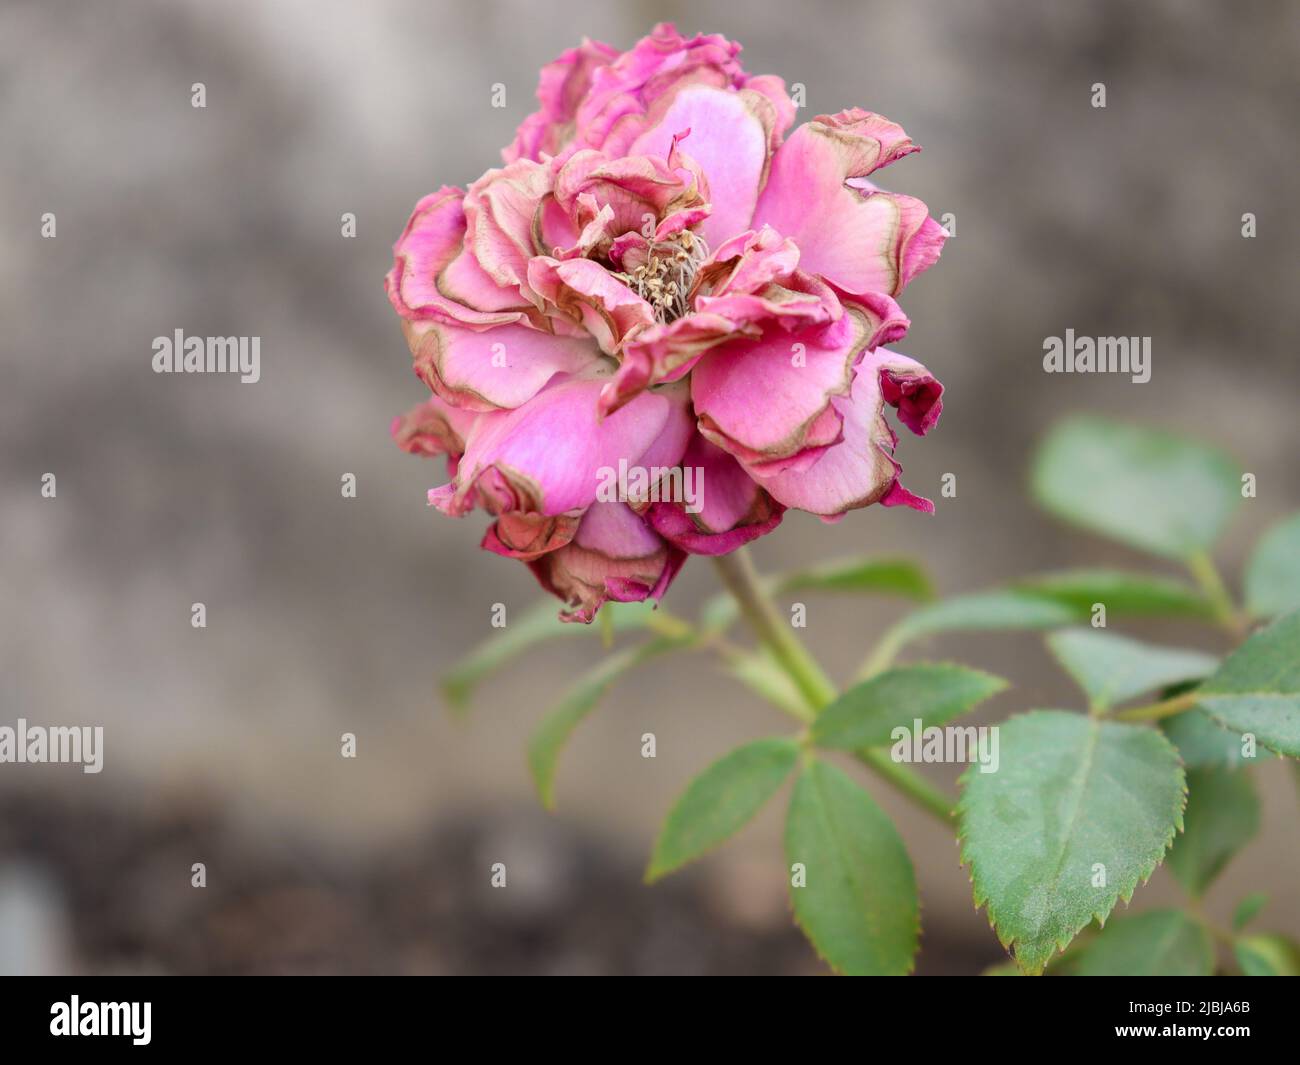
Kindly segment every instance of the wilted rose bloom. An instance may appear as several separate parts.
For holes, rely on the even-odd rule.
[[[451,516],[482,508],[494,517],[482,546],[528,563],[543,586],[565,602],[564,618],[589,622],[603,602],[659,598],[690,554],[721,555],[771,531],[792,506],[831,520],[872,503],[934,509],[901,486],[886,406],[914,433],[925,434],[940,417],[942,386],[921,364],[884,346],[902,338],[910,323],[895,300],[912,278],[936,262],[946,235],[919,200],[877,187],[873,172],[918,149],[897,124],[858,108],[815,118],[789,133],[796,111],[779,77],[748,75],[737,61],[739,46],[715,34],[686,39],[664,24],[627,53],[587,41],[542,70],[538,110],[523,122],[501,168],[489,170],[466,190],[445,187],[421,199],[398,242],[386,286],[431,399],[395,421],[392,435],[407,452],[447,456],[451,481],[429,492],[430,502]],[[646,471],[633,490],[611,499],[599,488],[620,465]],[[697,473],[694,505],[678,492],[686,466]]]

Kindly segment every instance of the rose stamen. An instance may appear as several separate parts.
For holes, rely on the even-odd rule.
[[[688,299],[698,268],[709,256],[707,244],[699,235],[684,230],[665,240],[651,244],[647,261],[630,273],[614,273],[617,277],[650,303],[657,321],[666,325],[689,312]]]

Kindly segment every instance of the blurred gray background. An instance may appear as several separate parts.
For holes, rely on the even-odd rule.
[[[937,498],[941,474],[955,472],[960,490],[931,517],[871,507],[832,527],[795,515],[755,550],[765,570],[851,553],[917,553],[945,592],[970,590],[1039,569],[1145,560],[1054,524],[1025,499],[1026,457],[1054,418],[1084,409],[1184,430],[1229,449],[1258,479],[1259,497],[1242,507],[1219,558],[1231,582],[1258,533],[1297,505],[1296,103],[1300,21],[1295,3],[590,2],[253,0],[86,3],[6,0],[0,8],[0,425],[0,720],[105,725],[106,770],[0,765],[0,966],[34,971],[819,972],[788,923],[778,803],[713,859],[653,890],[637,881],[659,820],[687,780],[731,745],[786,725],[701,657],[633,676],[581,728],[561,762],[556,816],[537,813],[522,751],[549,695],[600,655],[595,639],[552,645],[485,686],[467,724],[449,721],[436,678],[486,635],[494,601],[520,611],[539,595],[526,568],[478,551],[481,521],[441,518],[423,500],[443,470],[397,452],[388,421],[423,395],[381,285],[395,237],[422,193],[480,175],[531,108],[538,69],[585,34],[626,48],[661,18],[742,41],[746,68],[807,86],[806,118],[857,104],[899,121],[926,150],[891,171],[890,185],[958,218],[941,263],[903,296],[914,326],[904,347],[946,382],[944,421],[931,437],[900,442],[908,487]],[[1001,956],[949,837],[873,782],[868,784],[902,824],[924,897],[923,972],[975,972]],[[1217,883],[1208,907],[1220,920],[1247,889],[1273,895],[1261,924],[1300,933],[1297,799],[1283,764],[1261,766],[1265,829]],[[1078,701],[1034,635],[942,639],[923,651],[984,666],[1016,681],[981,718]],[[260,335],[260,383],[152,373],[151,339],[179,328],[196,335]],[[1153,380],[1043,374],[1042,339],[1064,332],[1153,336]],[[812,599],[807,638],[842,679],[903,606],[885,600]],[[672,607],[686,613],[718,588],[709,563],[694,560],[671,591]],[[1214,637],[1183,626],[1136,625],[1138,635],[1214,649]],[[1178,899],[1161,871],[1133,905]],[[510,891],[486,887],[491,861],[511,868]],[[207,894],[189,888],[191,862],[208,862]],[[339,758],[341,732],[358,734],[359,758]],[[639,757],[645,731],[658,735],[658,759]],[[193,601],[207,604],[208,628],[190,627]],[[44,472],[57,473],[57,500],[39,496]],[[40,238],[42,213],[57,214],[57,239]],[[357,239],[340,237],[341,213],[357,215]],[[340,498],[342,473],[357,475],[358,498]],[[1239,235],[1246,211],[1258,215],[1257,239]],[[1107,108],[1089,106],[1096,81],[1107,84]],[[202,81],[208,107],[191,108],[191,83]],[[495,82],[507,85],[507,108],[489,106]]]

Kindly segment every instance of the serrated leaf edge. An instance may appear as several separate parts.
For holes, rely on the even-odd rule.
[[[1053,940],[1056,956],[1061,954],[1081,931],[1095,920],[1102,926],[1121,900],[1127,907],[1138,888],[1145,885],[1168,853],[1178,834],[1183,831],[1188,792],[1185,767],[1179,752],[1161,731],[1149,728],[1173,752],[1182,784],[1174,823],[1158,855],[1139,872],[1132,885],[1126,891],[1120,888],[1109,908],[1095,910],[1066,937]],[[959,778],[960,796],[954,809],[958,820],[957,838],[960,863],[969,869],[975,910],[986,909],[990,927],[1021,971],[1027,975],[1041,975],[1051,958],[1036,969],[1022,964],[1016,952],[1017,937],[1005,937],[999,925],[1000,918],[989,898],[977,882],[977,873],[968,851],[965,827],[966,799],[965,780],[971,769],[967,769]],[[1007,719],[1025,718],[1054,713],[1070,713],[1066,711],[1036,710]],[[1125,725],[1132,728],[1144,728],[1137,725]],[[1119,726],[1122,722],[1106,722]],[[1097,720],[1098,728],[1104,723]]]

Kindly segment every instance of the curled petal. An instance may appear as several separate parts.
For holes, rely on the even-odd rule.
[[[917,149],[898,126],[869,112],[853,111],[815,119],[796,130],[773,157],[771,174],[754,213],[755,223],[767,223],[794,240],[802,252],[801,266],[851,293],[880,292],[896,296],[908,282],[938,259],[946,234],[918,199],[875,189],[865,175]]]
[[[606,44],[584,39],[581,45],[566,52],[557,60],[542,69],[537,92],[540,108],[520,125],[513,144],[503,151],[504,160],[509,163],[521,158],[539,160],[542,154],[557,155],[573,134],[573,125],[577,109],[589,91],[594,72],[619,57],[618,50]]]
[[[841,433],[839,407],[831,403],[833,397],[849,395],[856,363],[886,335],[894,333],[905,320],[894,304],[886,317],[871,313],[859,303],[850,303],[844,316],[822,328],[793,333],[769,329],[759,341],[740,340],[717,347],[698,363],[692,375],[692,395],[702,435],[738,458],[751,472],[772,473],[780,469],[805,468],[819,451],[839,441]]]
[[[763,226],[757,231],[747,230],[723,242],[699,268],[693,290],[693,296],[721,296],[733,293],[752,293],[776,281],[788,278],[799,265],[799,249],[793,241],[783,237],[771,226]]]
[[[810,467],[798,473],[784,472],[758,479],[764,488],[782,504],[829,517],[876,502],[889,506],[902,505],[932,513],[933,503],[906,490],[899,481],[900,467],[893,457],[897,439],[885,420],[883,411],[886,404],[899,406],[901,416],[912,429],[923,434],[936,423],[941,412],[942,387],[922,365],[909,358],[882,348],[866,356],[859,365],[851,395],[832,400],[843,419],[844,439],[824,452]]]
[[[577,515],[559,515],[551,516],[528,512],[504,512],[490,525],[481,544],[482,548],[504,556],[530,561],[563,547],[571,541],[580,521]]]
[[[601,413],[611,413],[655,383],[678,380],[688,373],[704,353],[742,330],[741,325],[726,316],[698,312],[664,325],[656,324],[639,331],[634,339],[625,345],[618,371],[600,394]]]
[[[859,108],[854,108],[831,115],[820,115],[812,119],[813,131],[832,144],[841,158],[840,166],[846,179],[864,177],[920,149],[905,132],[901,126],[882,116]]]
[[[795,104],[786,92],[784,79],[775,75],[746,76],[742,87],[765,97],[772,106],[775,119],[771,131],[770,151],[774,152],[781,144],[785,134],[794,123],[796,112]]]
[[[610,159],[604,153],[589,149],[575,153],[560,167],[555,180],[555,200],[562,209],[584,223],[583,201],[586,196],[594,209],[608,209],[612,216],[609,228],[612,236],[641,231],[649,220],[657,225],[661,219],[685,209],[708,211],[703,206],[707,189],[701,189],[702,182],[676,151],[669,154],[671,158],[644,155]]]
[[[788,330],[813,326],[837,320],[842,312],[841,304],[832,288],[820,279],[799,269],[799,250],[794,243],[766,225],[756,233],[748,232],[724,243],[698,271],[691,295],[695,309],[699,312],[720,315],[736,323],[737,328],[757,335],[759,325],[778,323]]]
[[[525,299],[533,298],[526,285],[528,263],[531,258],[548,250],[542,245],[541,222],[546,202],[552,191],[553,174],[550,167],[521,158],[502,169],[491,169],[471,185],[465,196],[466,247],[480,266],[498,285],[518,290]]]
[[[598,263],[587,259],[557,260],[543,255],[531,260],[528,269],[528,284],[538,295],[549,313],[557,313],[580,325],[595,338],[603,351],[612,354],[618,350],[629,333],[654,323],[654,315],[649,303]]]
[[[521,511],[550,516],[583,511],[596,500],[602,469],[617,468],[620,459],[636,464],[668,430],[679,436],[684,398],[657,392],[646,392],[603,421],[597,411],[597,397],[606,377],[594,375],[557,380],[520,408],[483,414],[468,439],[453,488],[430,497],[432,503],[451,513],[463,513],[472,492],[494,513]]]
[[[436,395],[395,419],[390,426],[390,434],[400,448],[410,454],[429,457],[445,454],[457,458],[464,452],[466,440],[478,418],[478,414],[448,404]]]
[[[748,228],[768,170],[772,132],[777,120],[772,105],[764,96],[752,91],[725,91],[702,85],[681,89],[657,123],[646,130],[629,148],[630,154],[667,156],[678,133],[690,130],[684,145],[707,178],[712,212],[699,229],[711,247]]]
[[[516,286],[504,288],[485,273],[464,250],[467,220],[462,206],[463,193],[458,188],[446,187],[421,199],[394,247],[394,265],[384,282],[391,303],[405,321],[435,319],[447,322],[482,327],[519,321],[530,308],[523,301]]]
[[[645,515],[655,531],[677,547],[691,554],[714,555],[726,554],[772,531],[780,522],[785,508],[774,500],[731,456],[697,435],[683,457],[681,483],[693,483],[695,498],[650,503]]]
[[[528,562],[542,586],[567,604],[560,615],[563,620],[589,623],[605,601],[634,602],[661,598],[687,556],[654,533],[642,519],[623,503],[595,503],[585,514],[571,543]]]
[[[741,46],[718,35],[699,35],[690,39],[682,37],[671,24],[663,23],[612,63],[593,72],[589,89],[575,116],[577,136],[583,145],[606,148],[611,154],[629,154],[629,145],[660,116],[684,88],[699,85],[721,88],[734,86],[746,77],[736,58]]]
[[[434,321],[403,322],[416,373],[434,393],[453,405],[475,412],[518,407],[533,397],[557,374],[574,374],[593,367],[601,357],[591,338],[554,335],[515,324],[479,331]]]

